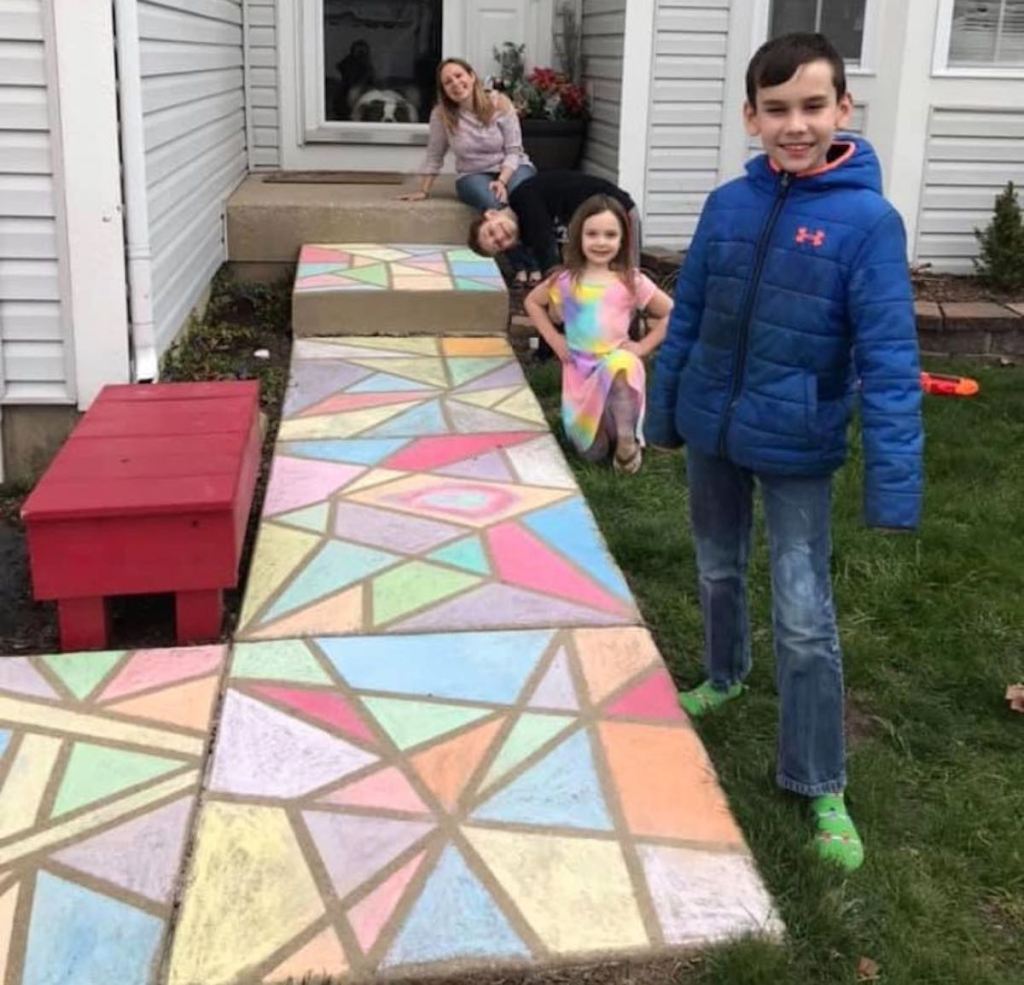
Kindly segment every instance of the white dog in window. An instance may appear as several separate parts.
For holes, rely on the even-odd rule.
[[[351,111],[351,119],[366,122],[412,123],[419,122],[419,115],[412,99],[393,88],[370,88],[358,94]]]

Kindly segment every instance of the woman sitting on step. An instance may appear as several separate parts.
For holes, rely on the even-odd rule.
[[[456,190],[459,200],[482,212],[507,206],[509,191],[537,173],[523,149],[519,118],[509,99],[503,94],[486,91],[472,67],[461,58],[447,58],[437,69],[437,102],[430,116],[428,145],[420,171],[421,189],[400,197],[410,201],[426,200],[440,170],[447,151],[453,150],[457,175]],[[506,254],[519,283],[540,280],[537,265],[525,247],[516,247]]]

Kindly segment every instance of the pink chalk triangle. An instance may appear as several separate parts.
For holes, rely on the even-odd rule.
[[[325,415],[384,405],[413,403],[435,396],[434,391],[407,391],[399,392],[352,394],[340,394],[332,396],[302,411],[298,417]]]
[[[568,658],[564,647],[560,647],[551,665],[538,685],[529,703],[530,707],[565,710],[575,710],[579,707],[575,689],[568,664]]]
[[[300,249],[299,265],[311,263],[331,263],[348,264],[351,260],[350,254],[344,251],[325,246],[305,245]]]
[[[524,432],[513,431],[482,434],[450,435],[421,438],[404,447],[381,464],[388,468],[413,471],[434,469],[477,456],[501,447],[513,446],[537,438],[537,432]]]
[[[316,288],[335,288],[349,286],[354,286],[358,283],[340,274],[313,274],[315,275],[300,276],[296,278],[295,285],[296,290],[304,290]]]
[[[348,912],[348,917],[360,947],[365,954],[371,949],[378,938],[382,929],[395,910],[409,884],[417,871],[427,852],[421,852],[389,877]]]
[[[443,258],[422,257],[415,260],[411,259],[403,261],[403,265],[429,271],[443,274],[448,273],[448,267]]]
[[[429,810],[406,777],[398,768],[392,765],[339,788],[321,798],[321,802],[339,805],[386,809],[415,814],[427,814]]]
[[[325,499],[365,471],[364,467],[310,459],[293,458],[281,455],[275,455],[264,503],[263,515],[268,517],[312,504]]]
[[[221,645],[199,647],[187,647],[136,651],[106,686],[100,696],[100,701],[107,701],[167,685],[179,683],[214,672],[219,668],[224,657],[225,649]]]
[[[505,462],[498,452],[494,451],[435,469],[437,473],[456,477],[503,481],[517,481],[517,477],[512,474]]]
[[[372,745],[376,745],[373,733],[369,727],[342,696],[331,691],[293,688],[274,685],[261,684],[251,686],[252,690],[280,704],[299,711],[306,717],[331,726],[342,733]]]
[[[505,522],[492,527],[487,533],[495,568],[502,581],[593,607],[607,612],[624,615],[627,611],[620,600],[610,594],[580,572],[538,538],[514,522]]]
[[[666,670],[658,669],[650,674],[641,682],[617,699],[607,710],[608,716],[635,718],[651,720],[665,720],[678,721],[684,718],[678,702],[677,692]]]

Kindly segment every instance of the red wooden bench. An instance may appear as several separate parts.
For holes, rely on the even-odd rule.
[[[234,586],[260,459],[258,383],[248,382],[106,386],[96,398],[25,503],[21,513],[26,525],[35,599],[58,602],[61,644],[64,650],[103,648],[108,643],[106,596],[173,592],[176,596],[176,630],[179,643],[216,638],[221,630],[223,589]]]

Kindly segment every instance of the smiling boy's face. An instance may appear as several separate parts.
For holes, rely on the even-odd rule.
[[[825,164],[835,132],[848,124],[852,110],[852,102],[848,92],[837,99],[831,65],[823,58],[800,66],[791,78],[779,85],[757,88],[756,106],[744,103],[744,118],[748,134],[760,137],[765,152],[781,170],[796,174],[813,171]]]

